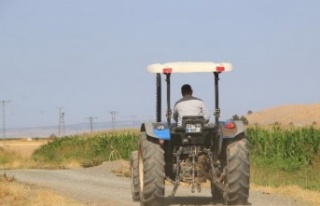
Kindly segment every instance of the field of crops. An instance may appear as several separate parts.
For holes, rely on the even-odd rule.
[[[299,128],[281,128],[278,124],[271,128],[263,128],[256,126],[247,128],[246,134],[250,143],[251,181],[260,185],[268,186],[298,185],[303,188],[320,191],[320,176],[318,172],[320,168],[319,148],[320,146],[320,130],[311,127]],[[101,164],[102,162],[120,158],[128,160],[131,152],[137,149],[138,137],[139,132],[135,130],[122,130],[120,131],[102,132],[91,134],[70,136],[56,139],[36,150],[32,156],[34,161],[55,167],[64,167],[70,162],[77,162],[84,167],[89,167]]]
[[[138,130],[118,130],[120,131],[101,132],[89,134],[69,136],[55,139],[54,141],[42,146],[33,153],[32,158],[37,162],[42,162],[47,165],[49,163],[54,166],[64,165],[70,162],[79,162],[84,167],[96,166],[102,163],[102,162],[117,159],[123,159],[128,160],[131,152],[137,148],[138,136]]]
[[[299,128],[288,128],[284,129],[277,125],[270,128],[263,128],[256,126],[247,128],[247,134],[250,144],[250,150],[251,158],[256,159],[263,160],[266,164],[269,163],[282,169],[296,169],[302,166],[310,165],[314,161],[318,154],[320,145],[320,130],[311,127]],[[131,151],[137,149],[138,134],[138,130],[120,130],[118,131],[102,132],[91,134],[68,136],[63,138],[59,138],[52,142],[41,147],[33,153],[33,158],[38,161],[54,161],[58,163],[68,159],[80,160],[82,161],[96,159],[108,160],[114,158],[119,158],[128,159]]]
[[[247,135],[250,143],[251,169],[251,181],[259,185],[276,187],[281,186],[296,185],[305,189],[320,191],[320,176],[319,172],[320,166],[319,150],[320,144],[320,130],[313,127],[295,128],[283,128],[279,125],[275,124],[272,128],[262,128],[257,126],[247,128]]]
[[[251,155],[253,159],[258,159],[273,167],[276,167],[285,170],[294,170],[299,168],[305,166],[311,165],[317,158],[318,153],[320,148],[320,130],[315,129],[314,127],[294,128],[282,128],[278,125],[275,125],[271,128],[261,128],[257,126],[253,127],[249,127],[247,130],[247,134],[250,143]]]

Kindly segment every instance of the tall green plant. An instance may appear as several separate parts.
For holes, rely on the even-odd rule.
[[[56,139],[54,141],[42,146],[33,153],[33,159],[39,162],[44,162],[48,163],[61,164],[67,161],[74,161],[82,163],[85,162],[86,165],[96,165],[102,162],[110,159],[121,158],[128,160],[130,155],[130,152],[136,149],[137,145],[138,137],[137,131],[132,130],[125,130],[121,131],[102,132],[92,135],[77,135]]]
[[[273,166],[284,169],[296,169],[302,166],[310,165],[317,154],[318,154],[320,142],[320,131],[313,128],[314,127],[296,128],[291,128],[283,129],[279,124],[275,124],[271,129],[263,128],[256,126],[247,128],[247,135],[249,139],[250,143],[251,152],[251,156],[260,160],[264,163]]]

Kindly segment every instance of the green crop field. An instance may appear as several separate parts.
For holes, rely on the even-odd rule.
[[[265,129],[258,127],[251,127],[247,129],[247,135],[249,139],[251,151],[251,155],[253,158],[257,158],[264,161],[271,166],[276,167],[280,169],[287,170],[293,170],[310,165],[315,161],[319,151],[320,141],[320,131],[313,128],[314,127],[296,128],[290,128],[284,129],[279,126],[275,125],[272,129]]]
[[[320,191],[320,176],[318,172],[320,168],[320,160],[319,156],[320,142],[320,130],[313,127],[295,128],[282,128],[278,125],[274,125],[272,128],[250,127],[247,130],[247,134],[250,144],[251,168],[251,180],[256,183],[265,186],[274,186],[297,185],[305,189],[310,189]]]
[[[310,189],[320,191],[320,176],[318,173],[320,166],[319,150],[320,144],[320,130],[311,127],[299,128],[281,128],[278,124],[271,128],[263,128],[256,126],[247,128],[246,134],[249,140],[250,144],[251,182],[265,186],[277,186],[297,185],[305,189]],[[43,164],[62,168],[70,162],[77,162],[84,167],[88,167],[98,165],[105,161],[117,159],[122,159],[129,160],[130,152],[137,149],[139,131],[135,130],[122,130],[120,131],[101,132],[90,135],[78,135],[59,138],[47,144],[42,146],[33,153],[32,157],[39,165]]]
[[[138,136],[138,130],[122,130],[120,131],[100,132],[92,134],[78,135],[64,137],[55,139],[54,141],[42,146],[33,153],[32,158],[37,162],[47,164],[49,163],[53,166],[60,166],[68,163],[69,162],[79,162],[82,166],[87,167],[99,165],[104,161],[119,159],[123,159],[128,160],[131,152],[137,148]]]

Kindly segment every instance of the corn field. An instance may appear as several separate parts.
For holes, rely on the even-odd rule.
[[[248,127],[246,132],[250,143],[251,162],[255,162],[286,170],[291,170],[306,166],[311,165],[316,156],[319,155],[320,143],[320,130],[311,127],[299,128],[282,128],[278,125],[275,125],[271,128],[263,128],[258,126]],[[80,162],[85,166],[94,166],[106,161],[117,159],[124,159],[128,160],[131,152],[137,149],[138,135],[138,130],[122,130],[120,131],[100,132],[92,134],[76,135],[56,139],[48,144],[44,145],[34,152],[33,159],[39,162],[50,162],[58,164],[72,160]]]
[[[138,131],[132,130],[123,130],[119,131],[101,132],[91,134],[77,135],[58,138],[51,142],[47,144],[42,146],[33,153],[32,158],[37,162],[49,163],[56,164],[62,164],[69,161],[81,162],[82,165],[86,167],[98,165],[104,161],[119,159],[124,159],[128,160],[130,155],[131,151],[136,150],[137,146],[138,138]]]
[[[275,125],[271,128],[262,128],[258,126],[251,127],[247,128],[247,135],[250,143],[251,157],[254,158],[263,159],[265,163],[275,164],[275,161],[281,165],[277,165],[284,168],[287,166],[292,169],[294,169],[304,165],[310,165],[319,153],[320,141],[320,130],[313,128],[315,127],[293,128],[283,128],[279,125]]]

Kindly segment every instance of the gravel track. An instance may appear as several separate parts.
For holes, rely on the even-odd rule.
[[[116,162],[103,163],[102,165],[95,167],[83,169],[48,170],[40,169],[1,170],[0,171],[1,174],[5,172],[8,176],[13,176],[20,182],[37,185],[46,188],[52,189],[58,192],[59,194],[73,198],[87,205],[102,206],[114,206],[119,205],[134,206],[138,206],[139,202],[133,202],[131,197],[130,178],[118,176],[111,171],[123,163],[116,160]],[[206,188],[203,188],[201,193],[191,193],[191,189],[188,187],[179,187],[175,197],[168,197],[172,189],[172,185],[166,185],[166,196],[167,205],[173,206],[177,205],[181,206],[186,205],[222,205],[221,202],[213,202],[210,196],[211,196],[210,189]],[[260,191],[250,191],[249,203],[250,202],[252,206],[290,206],[296,206],[301,205],[297,201],[273,194],[267,194]]]

